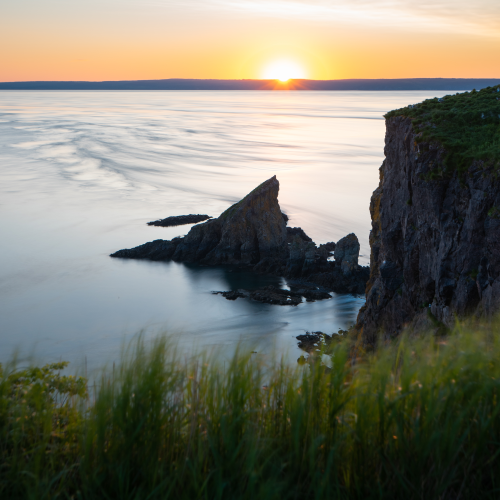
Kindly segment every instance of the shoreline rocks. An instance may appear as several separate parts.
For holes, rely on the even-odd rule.
[[[230,207],[218,217],[193,226],[185,237],[178,237],[171,240],[155,240],[131,249],[122,249],[110,255],[115,258],[146,259],[158,261],[168,260],[205,265],[230,265],[250,269],[254,272],[276,275],[296,280],[303,280],[329,291],[344,293],[363,294],[369,275],[368,267],[358,266],[359,242],[353,233],[336,242],[331,242],[317,246],[302,228],[287,227],[288,217],[282,212],[278,202],[279,182],[274,175],[252,191],[240,201]],[[273,303],[282,303],[278,297],[271,298],[269,289],[262,300],[269,300]],[[285,301],[287,305],[294,301],[290,298]],[[314,297],[313,291],[309,290],[309,296]],[[273,295],[281,295],[275,290]]]
[[[320,331],[315,332],[306,332],[305,334],[299,335],[295,338],[299,341],[298,346],[301,349],[309,353],[314,350],[321,347],[319,346],[323,343],[328,344],[332,341],[332,336],[327,334]]]

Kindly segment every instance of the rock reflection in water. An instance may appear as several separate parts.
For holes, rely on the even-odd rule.
[[[354,322],[359,309],[364,302],[364,298],[357,298],[351,295],[343,295],[332,293],[332,299],[312,303],[304,302],[296,306],[278,306],[257,302],[246,298],[235,301],[228,301],[205,292],[212,287],[216,286],[227,289],[260,289],[270,285],[279,288],[286,288],[286,279],[265,275],[261,275],[235,268],[218,267],[212,268],[186,264],[173,264],[186,270],[186,275],[198,291],[196,297],[200,299],[204,311],[199,311],[204,319],[192,327],[181,336],[180,342],[187,346],[192,342],[208,346],[212,345],[223,346],[226,354],[230,355],[237,339],[247,348],[270,355],[274,352],[278,357],[284,352],[289,362],[295,362],[300,352],[295,337],[309,330],[319,330],[330,333],[346,327]],[[220,314],[224,315],[224,319],[216,318]]]

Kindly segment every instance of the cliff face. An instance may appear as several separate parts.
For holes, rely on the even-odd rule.
[[[374,343],[379,335],[390,336],[397,334],[407,325],[422,326],[436,320],[448,325],[453,324],[455,316],[461,317],[471,313],[488,316],[499,310],[500,300],[500,184],[494,162],[474,161],[468,170],[461,173],[441,168],[448,153],[436,143],[425,143],[409,118],[397,116],[388,119],[385,143],[385,160],[380,169],[380,184],[373,194],[370,207],[372,221],[370,278],[367,287],[367,303],[358,316],[358,328],[362,329],[364,341]]]

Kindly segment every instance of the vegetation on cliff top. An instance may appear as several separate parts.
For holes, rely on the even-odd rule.
[[[146,349],[141,340],[115,371],[103,375],[98,384],[87,388],[84,380],[59,376],[62,363],[39,369],[18,370],[14,365],[0,369],[0,497],[12,499],[170,499],[346,499],[497,498],[500,487],[500,340],[498,325],[487,325],[468,332],[459,327],[448,337],[411,339],[404,337],[354,361],[347,341],[334,342],[331,370],[316,362],[305,367],[263,366],[258,355],[237,355],[225,366],[208,359],[181,360],[164,340]]]
[[[447,153],[445,164],[448,169],[457,169],[462,172],[469,168],[474,160],[482,160],[490,166],[500,167],[500,86],[495,86],[454,95],[448,95],[442,98],[427,99],[421,103],[392,111],[386,114],[384,118],[388,119],[398,116],[403,116],[411,118],[415,126],[415,130],[422,133],[416,141],[429,143],[436,142],[442,145]]]

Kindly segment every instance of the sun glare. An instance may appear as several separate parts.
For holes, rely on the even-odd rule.
[[[283,60],[279,61],[275,61],[271,63],[264,69],[263,74],[263,79],[275,79],[280,81],[285,82],[291,79],[300,79],[305,78],[305,73],[303,68],[297,63],[293,61]]]

